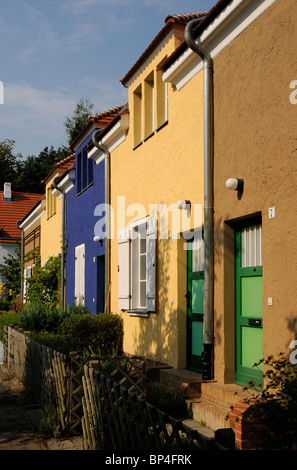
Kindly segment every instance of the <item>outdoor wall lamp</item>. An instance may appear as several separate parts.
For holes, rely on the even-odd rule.
[[[243,190],[243,185],[244,183],[242,179],[233,178],[229,178],[226,182],[226,187],[230,190],[232,190],[242,192]]]
[[[191,201],[189,200],[179,200],[176,205],[178,209],[185,210],[190,208],[191,206]]]

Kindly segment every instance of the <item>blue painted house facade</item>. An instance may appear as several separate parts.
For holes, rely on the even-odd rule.
[[[75,303],[84,305],[87,310],[93,314],[104,312],[105,304],[105,239],[94,241],[94,228],[99,219],[95,210],[98,205],[105,203],[105,171],[106,159],[101,159],[98,163],[88,156],[89,151],[93,148],[92,137],[93,133],[99,129],[104,129],[117,114],[119,107],[91,117],[87,125],[70,147],[75,153],[75,165],[58,185],[66,190],[65,228],[66,238],[65,273],[65,307]],[[69,177],[70,171],[75,172],[74,179]]]

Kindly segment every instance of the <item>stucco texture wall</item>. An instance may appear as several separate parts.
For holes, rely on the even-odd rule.
[[[40,250],[41,258],[41,264],[47,261],[48,258],[57,254],[60,254],[62,249],[62,198],[58,199],[55,195],[56,199],[56,212],[52,216],[48,218],[46,209],[45,213],[41,217],[41,252]],[[47,189],[51,187],[53,181],[56,175],[55,173],[52,178],[48,181],[46,185],[45,193],[47,196]],[[48,204],[48,201],[45,202]]]
[[[203,108],[202,93],[203,81],[200,75],[179,92],[168,86],[168,123],[140,146],[133,151],[133,92],[166,55],[169,56],[175,45],[170,41],[161,52],[146,68],[130,87],[129,94],[130,125],[126,140],[111,154],[112,192],[112,205],[117,215],[116,204],[117,196],[124,196],[126,208],[131,204],[138,203],[145,208],[145,215],[149,215],[149,204],[163,204],[176,206],[176,202],[181,199],[190,199],[192,204],[202,204],[203,200]],[[149,318],[130,317],[123,311],[124,327],[124,350],[129,353],[140,354],[176,367],[186,367],[186,252],[183,248],[183,239],[176,240],[160,239],[160,212],[158,215],[157,266],[156,313],[152,313]],[[118,313],[118,269],[118,249],[117,240],[113,239],[111,245],[111,310]],[[135,213],[127,216],[125,221],[126,227],[132,219],[140,218],[144,215]],[[120,228],[115,219],[115,236]],[[169,236],[172,235],[171,221],[169,220]],[[191,229],[193,229],[193,214],[191,214]]]
[[[296,217],[297,152],[296,137],[297,106],[292,105],[289,99],[291,81],[297,79],[297,61],[296,54],[297,26],[296,22],[297,6],[295,0],[282,0],[275,3],[214,60],[215,157],[214,166],[215,221],[215,376],[218,381],[231,381],[234,376],[234,319],[233,234],[226,222],[248,216],[259,211],[262,215],[263,286],[263,355],[276,355],[281,351],[288,353],[290,341],[295,337],[297,331],[296,316],[297,256]],[[227,190],[224,184],[229,177],[244,178],[244,190],[242,198],[238,200],[236,192]],[[276,218],[268,219],[269,207],[276,207]],[[272,299],[274,305],[268,305],[268,297]]]
[[[24,230],[23,236],[24,238],[24,248],[23,252],[24,258],[24,267],[25,269],[30,266],[35,262],[34,253],[34,249],[40,248],[40,231],[35,237],[35,243],[34,240],[34,230],[36,231],[40,226],[40,220],[38,220],[33,223],[32,224],[28,229]],[[26,242],[25,238],[28,237],[29,235],[29,237]]]
[[[104,177],[104,173],[105,161],[102,161],[98,166],[93,161],[93,183],[78,195],[77,180],[77,174],[75,185],[67,194],[66,205],[66,242],[67,246],[66,255],[66,305],[71,305],[75,299],[75,249],[77,245],[85,244],[85,292],[84,304],[88,311],[92,313],[99,313],[104,311],[104,258],[105,248],[104,244],[94,242],[94,227],[99,218],[94,215],[96,206],[105,202]],[[91,136],[88,136],[76,151],[76,156],[88,145],[91,140]],[[98,257],[102,260],[102,266],[99,264]]]

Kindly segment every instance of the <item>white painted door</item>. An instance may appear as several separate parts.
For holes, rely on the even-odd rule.
[[[84,305],[85,295],[85,243],[75,247],[75,300],[77,304]]]

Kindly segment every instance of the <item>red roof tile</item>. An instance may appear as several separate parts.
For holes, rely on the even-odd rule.
[[[55,172],[60,175],[66,172],[68,168],[72,165],[75,160],[75,154],[71,154],[71,155],[67,157],[53,165],[52,169],[46,177],[46,178],[41,182],[46,184],[47,181],[52,177]]]
[[[105,128],[119,113],[126,105],[126,104],[118,106],[117,106],[98,114],[89,117],[89,121],[84,128],[76,138],[69,146],[69,148],[73,150],[74,149],[76,144],[84,133],[88,130],[89,126],[91,130],[91,126],[95,125],[96,128]]]
[[[0,241],[11,242],[21,238],[21,232],[16,226],[16,221],[23,219],[26,214],[42,199],[43,195],[39,194],[16,192],[12,191],[12,195],[11,202],[4,202],[4,192],[0,190]]]

